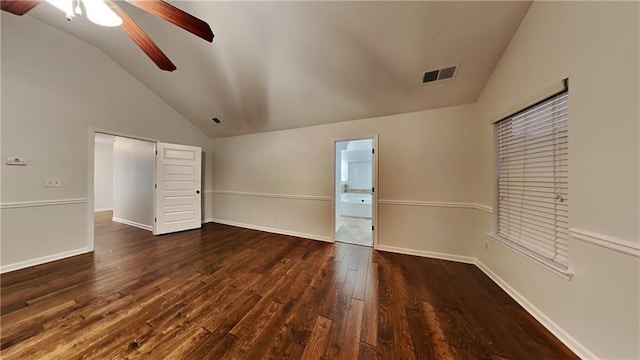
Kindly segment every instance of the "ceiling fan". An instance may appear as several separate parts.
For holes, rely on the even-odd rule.
[[[121,8],[115,1],[109,0],[45,0],[57,8],[65,12],[67,20],[71,21],[75,15],[82,15],[81,3],[89,20],[99,25],[106,26],[119,26],[147,55],[161,70],[172,71],[177,68],[146,33]],[[158,17],[175,25],[211,43],[214,36],[208,24],[201,20],[161,0],[125,0],[129,3],[148,13]],[[21,16],[27,13],[44,0],[0,0],[1,9],[10,13]]]

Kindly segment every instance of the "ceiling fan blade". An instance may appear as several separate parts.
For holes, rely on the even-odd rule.
[[[3,11],[6,11],[19,16],[23,15],[32,9],[39,4],[39,1],[15,0],[0,0],[0,6]]]
[[[128,0],[129,3],[151,14],[161,18],[176,25],[209,42],[213,41],[214,35],[209,25],[205,22],[161,0]]]
[[[144,31],[135,23],[133,19],[126,14],[119,6],[111,2],[112,9],[123,21],[121,28],[147,55],[161,70],[172,71],[176,70],[176,66],[171,61]]]

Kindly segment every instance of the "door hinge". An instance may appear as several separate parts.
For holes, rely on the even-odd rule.
[[[373,186],[372,189],[372,193],[375,192],[375,188]]]
[[[372,154],[375,154],[375,149],[372,149]]]
[[[372,231],[374,231],[374,226],[372,224]]]
[[[158,153],[156,149],[155,152],[156,157]]]
[[[154,217],[154,222],[157,222],[157,217]]]
[[[154,184],[154,188],[157,189],[157,184]]]

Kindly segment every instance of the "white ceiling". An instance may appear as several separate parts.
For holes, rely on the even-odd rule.
[[[169,1],[174,5],[208,22],[216,37],[211,44],[125,3],[120,4],[163,50],[178,68],[173,73],[161,71],[117,28],[98,27],[82,17],[68,23],[61,12],[46,3],[35,8],[29,14],[100,49],[211,138],[291,128],[415,111],[474,102],[528,9],[530,2],[505,1],[499,2],[251,2]],[[458,63],[460,67],[455,80],[421,86],[421,78],[424,70]],[[213,124],[211,117],[220,117],[222,124]]]

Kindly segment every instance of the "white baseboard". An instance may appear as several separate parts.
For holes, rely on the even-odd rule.
[[[100,208],[98,209],[94,209],[94,212],[100,212],[109,211],[113,211],[113,208]]]
[[[0,273],[4,273],[17,270],[58,260],[82,254],[92,252],[86,247],[76,249],[46,256],[42,257],[19,262],[11,264],[5,265],[0,266]]]
[[[474,264],[518,303],[530,314],[547,329],[578,356],[583,359],[598,359],[598,357],[591,352],[582,344],[574,338],[547,316],[530,302],[522,295],[480,261],[477,258]]]
[[[583,359],[596,359],[598,358],[583,345],[579,342],[532,304],[523,296],[498,276],[479,260],[473,257],[425,251],[382,245],[378,245],[377,250],[416,256],[454,261],[463,263],[474,264],[492,280],[548,330],[577,355]]]
[[[215,220],[211,217],[207,218],[205,218],[202,220],[202,224],[209,223],[215,222],[213,221]]]
[[[444,253],[433,252],[411,249],[391,246],[383,245],[378,245],[376,250],[417,256],[445,260],[454,261],[463,263],[474,264],[476,263],[476,259],[472,257],[463,256]]]
[[[148,225],[142,224],[124,219],[114,217],[113,216],[112,221],[139,228],[145,230],[149,231],[153,231],[153,227]]]
[[[255,230],[263,231],[277,234],[293,236],[297,237],[304,238],[326,242],[335,242],[331,238],[319,235],[304,233],[297,232],[280,229],[272,228],[249,224],[240,223],[216,218],[212,218],[211,222],[250,229]]]

